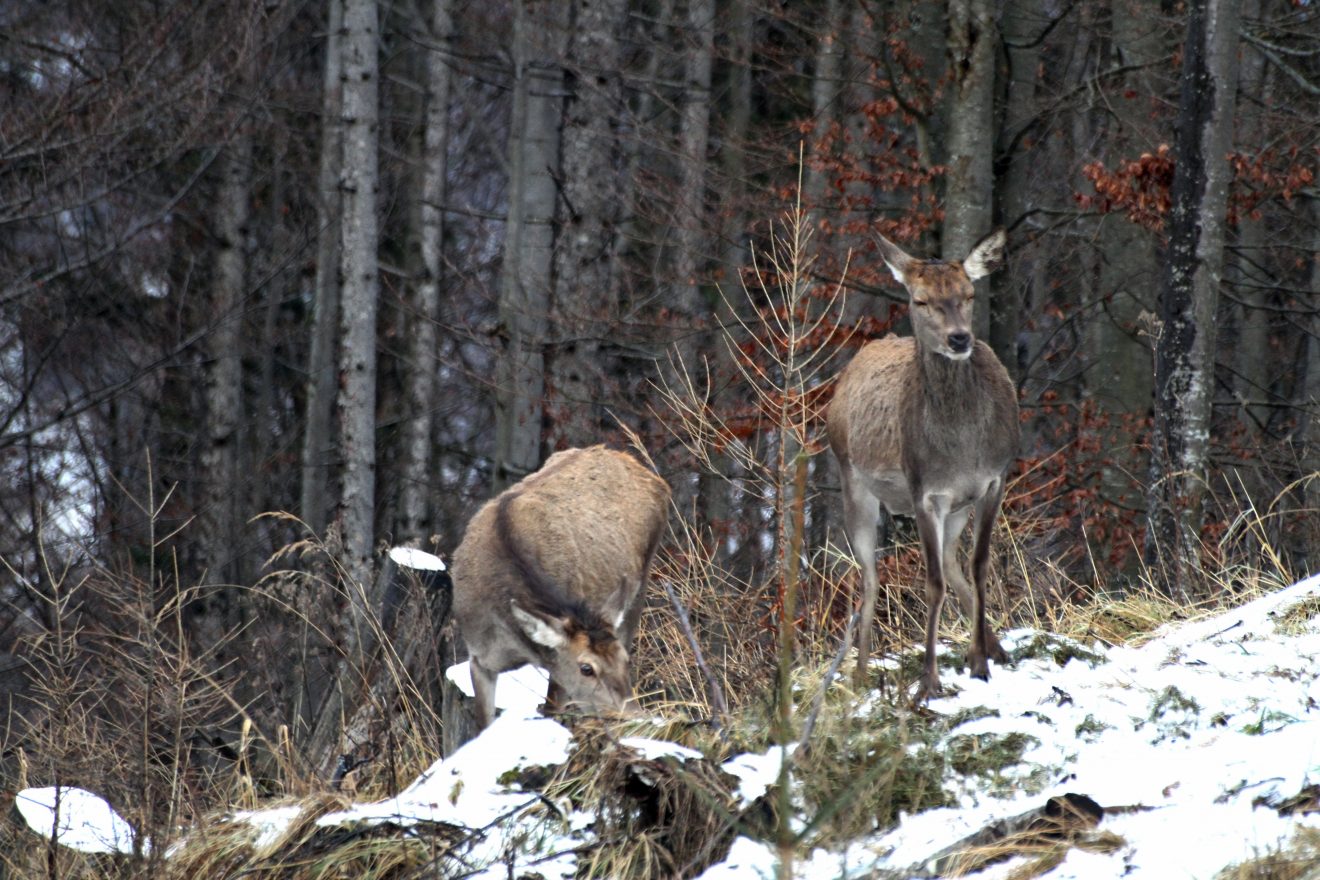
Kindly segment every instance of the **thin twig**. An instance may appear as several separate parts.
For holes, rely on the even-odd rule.
[[[706,662],[703,653],[691,627],[688,613],[667,578],[664,582],[666,592],[675,610],[679,624],[693,651],[695,661],[707,682],[716,717],[715,723],[717,729],[722,731],[728,714],[728,709],[722,689]]]
[[[826,674],[819,692],[815,698],[812,707],[803,724],[802,735],[797,748],[794,753],[795,758],[806,749],[823,706],[827,691],[834,680],[843,661],[851,647],[860,615],[860,610],[855,609],[850,617],[840,646]]]

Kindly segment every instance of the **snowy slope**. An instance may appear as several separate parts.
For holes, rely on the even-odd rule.
[[[945,679],[960,693],[931,703],[932,710],[946,714],[986,707],[998,713],[954,728],[952,735],[1027,733],[1036,743],[1023,754],[1023,779],[1035,779],[1046,769],[1047,786],[999,792],[964,786],[957,805],[903,818],[898,828],[839,853],[815,853],[798,868],[798,876],[829,878],[883,868],[915,876],[932,855],[990,823],[1040,806],[1050,795],[1084,793],[1104,807],[1138,807],[1106,816],[1099,827],[1123,839],[1111,855],[1073,851],[1046,877],[1085,880],[1120,877],[1159,880],[1213,877],[1221,868],[1286,846],[1299,825],[1320,828],[1320,814],[1281,816],[1266,803],[1285,800],[1320,778],[1320,603],[1307,605],[1320,595],[1319,575],[1231,611],[1164,631],[1141,647],[1092,648],[1098,662],[1071,661],[1061,667],[1051,658],[1022,661],[1014,669],[994,669],[989,683],[958,674]],[[773,876],[774,859],[768,849],[742,840],[731,855],[735,870],[710,869],[705,878]],[[973,876],[1006,877],[1020,862],[1012,859]],[[1018,631],[1004,641],[1009,648],[1036,635]]]

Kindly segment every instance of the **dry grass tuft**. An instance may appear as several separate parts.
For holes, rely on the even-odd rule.
[[[415,877],[433,869],[436,876],[445,876],[444,866],[461,864],[460,857],[473,833],[468,829],[437,823],[418,823],[402,828],[389,823],[320,827],[315,823],[321,816],[348,806],[344,797],[321,796],[288,803],[289,808],[300,810],[296,818],[273,839],[258,841],[259,830],[247,822],[224,818],[192,834],[166,864],[168,871],[160,875],[168,878],[227,877],[253,877],[262,880],[347,880]]]
[[[567,801],[596,814],[595,832],[601,842],[582,857],[580,875],[587,877],[636,878],[692,876],[724,857],[735,835],[746,828],[747,820],[734,795],[735,780],[721,770],[714,760],[674,758],[646,759],[620,744],[611,732],[599,725],[583,724],[576,733],[577,747],[569,761],[558,770],[544,793],[551,802]],[[657,731],[649,727],[645,735],[685,739],[682,730]],[[709,748],[717,747],[714,738],[694,727],[698,738]]]
[[[1290,843],[1277,849],[1262,853],[1253,859],[1227,867],[1216,876],[1216,880],[1317,880],[1320,876],[1320,828],[1300,828]]]

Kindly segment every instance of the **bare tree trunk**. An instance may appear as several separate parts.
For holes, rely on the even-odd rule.
[[[608,403],[617,390],[614,360],[606,344],[618,316],[617,228],[623,216],[619,199],[622,153],[613,122],[623,114],[620,38],[627,10],[624,0],[574,0],[568,45],[570,72],[561,130],[561,160],[562,195],[558,203],[553,271],[554,341],[547,368],[552,382],[554,413],[550,428],[552,447],[580,446],[599,441],[610,423]]]
[[[948,0],[948,48],[951,59],[950,102],[946,119],[945,145],[947,150],[945,192],[945,217],[942,232],[941,251],[945,259],[961,261],[990,229],[993,219],[994,78],[996,54],[999,38],[991,0]],[[978,297],[975,313],[975,334],[980,338],[989,338],[989,307],[984,297]]]
[[[260,272],[269,280],[262,286],[261,331],[257,338],[258,364],[253,371],[258,377],[251,410],[276,420],[289,385],[277,377],[277,364],[284,364],[280,344],[285,331],[279,324],[284,305],[299,295],[297,269],[286,257],[295,251],[291,231],[283,221],[288,194],[285,159],[291,134],[285,126],[275,126],[270,129],[269,141],[273,164],[268,173],[270,182],[260,227],[254,222],[256,246],[266,253],[265,260],[254,260],[250,273]],[[301,492],[301,486],[287,486],[282,481],[248,480],[246,487],[246,511],[251,515],[274,510],[297,510],[290,500],[292,492]],[[276,431],[262,431],[243,452],[245,473],[267,473],[277,454],[283,456],[284,445]],[[245,575],[240,582],[249,583],[249,576]]]
[[[713,0],[689,0],[684,30],[684,85],[678,131],[678,187],[673,208],[677,240],[673,255],[673,303],[680,319],[679,338],[674,353],[691,375],[702,375],[707,366],[714,368],[725,350],[718,333],[710,331],[712,307],[702,295],[701,277],[709,267],[709,227],[707,223],[707,188],[715,30],[715,5]],[[725,475],[702,471],[694,477],[675,482],[675,503],[680,510],[692,513],[695,528],[718,526],[708,518],[728,491]]]
[[[235,593],[229,585],[239,583],[242,522],[239,457],[240,451],[239,425],[243,422],[242,364],[244,299],[247,273],[246,243],[251,184],[252,140],[250,132],[240,132],[225,150],[220,164],[222,177],[215,209],[215,235],[218,241],[211,295],[213,329],[207,338],[206,403],[206,442],[201,461],[206,487],[201,539],[208,584],[214,585],[206,609],[206,638],[214,644],[238,622]]]
[[[444,215],[448,161],[451,42],[453,29],[451,0],[433,0],[431,35],[434,46],[427,53],[427,87],[423,141],[421,156],[422,178],[415,233],[420,276],[411,288],[412,307],[408,333],[411,351],[406,377],[406,409],[403,435],[402,493],[396,539],[400,542],[419,542],[427,536],[429,488],[433,478],[432,437],[439,365],[437,357],[437,330],[441,286],[444,276],[443,253]]]
[[[1039,30],[1045,26],[1039,4],[1026,0],[1010,0],[1004,5],[1003,34],[1007,64],[1007,81],[1004,87],[1005,111],[997,151],[1007,155],[1008,163],[1001,180],[1003,223],[1009,227],[1025,216],[1032,207],[1031,188],[1034,178],[1035,144],[1020,134],[1033,123],[1036,112],[1037,73],[1040,63]],[[1019,377],[1018,337],[1023,303],[1019,290],[1026,273],[1018,271],[1003,271],[992,276],[988,342],[1013,378]],[[1027,235],[1014,235],[1018,245]]]
[[[1090,360],[1086,389],[1104,412],[1117,416],[1105,445],[1111,451],[1101,476],[1105,500],[1129,510],[1142,506],[1142,479],[1149,469],[1147,454],[1134,440],[1129,421],[1149,415],[1153,396],[1150,341],[1143,333],[1141,315],[1156,312],[1160,271],[1152,234],[1119,214],[1105,217],[1099,233],[1098,311],[1085,327]],[[1159,10],[1155,0],[1117,0],[1112,22],[1114,46],[1110,63],[1131,68],[1115,86],[1117,93],[1132,96],[1112,103],[1105,132],[1108,154],[1132,159],[1155,148],[1152,139],[1163,134],[1151,128],[1152,108],[1158,89],[1147,68],[1169,52],[1157,23]]]
[[[719,213],[723,220],[720,232],[723,250],[719,257],[723,270],[722,296],[718,298],[715,307],[715,321],[722,326],[730,325],[734,319],[730,304],[741,301],[740,273],[750,262],[748,243],[748,176],[747,158],[753,106],[752,54],[755,35],[755,18],[747,3],[730,0],[724,6],[723,50],[728,56],[725,99],[716,117],[723,123],[719,135],[718,172],[724,180],[715,190],[719,195]],[[738,473],[732,456],[722,452],[715,458],[729,479],[705,474],[698,489],[705,523],[718,527],[721,549],[728,546],[727,534],[732,534],[737,541],[741,559],[729,561],[728,566],[732,572],[747,572],[756,552],[755,542],[736,532],[742,524],[749,532],[755,528],[738,510],[741,493]],[[712,631],[711,650],[714,656],[723,656],[727,649],[721,631]],[[714,363],[725,362],[727,348],[721,342]]]
[[[1297,434],[1300,444],[1303,510],[1299,521],[1308,525],[1303,531],[1300,549],[1304,555],[1304,565],[1300,566],[1304,571],[1320,571],[1320,313],[1312,311],[1304,327],[1306,334],[1303,343],[1305,376],[1299,403],[1301,409],[1300,422]],[[1309,198],[1313,229],[1320,229],[1320,195],[1313,194]],[[1320,290],[1320,258],[1312,257],[1310,279],[1310,290]],[[1314,243],[1315,252],[1320,253],[1320,240]]]
[[[506,348],[497,365],[494,489],[504,488],[539,466],[544,402],[544,349],[547,339],[554,235],[553,224],[556,199],[563,84],[562,43],[564,29],[558,4],[540,4],[527,0],[516,0],[514,24],[514,92],[510,139],[509,207],[500,283],[499,316]]]
[[[1215,364],[1215,321],[1226,234],[1226,211],[1230,170],[1226,159],[1233,141],[1233,116],[1237,78],[1238,0],[1191,0],[1183,56],[1178,126],[1175,142],[1176,168],[1172,185],[1169,236],[1160,315],[1162,324],[1156,352],[1156,403],[1148,513],[1150,520],[1146,552],[1166,590],[1173,594],[1189,594],[1199,571],[1199,542],[1208,467],[1211,409]]]
[[[707,251],[706,196],[707,153],[709,144],[712,72],[715,34],[715,0],[688,0],[685,64],[685,85],[679,131],[679,190],[676,201],[677,245],[674,262],[675,301],[695,319],[708,310],[701,296],[699,278]]]
[[[343,0],[328,0],[328,14],[322,102],[321,144],[318,177],[318,238],[313,310],[313,324],[308,369],[305,430],[302,451],[302,478],[300,516],[309,528],[319,534],[327,526],[329,468],[332,455],[332,420],[335,390],[335,339],[339,313],[339,222],[341,207],[339,176],[342,163],[341,73],[342,61],[339,44],[343,22]]]
[[[1269,354],[1270,318],[1268,307],[1270,278],[1260,273],[1259,251],[1267,246],[1267,231],[1263,223],[1243,217],[1239,224],[1238,258],[1230,261],[1227,272],[1234,294],[1237,331],[1234,385],[1242,405],[1239,416],[1247,433],[1246,446],[1254,446],[1266,430],[1273,411],[1269,405],[1251,405],[1256,402],[1265,403],[1278,372],[1277,363]],[[1258,52],[1245,52],[1241,60],[1240,91],[1245,96],[1250,96],[1262,108],[1273,107],[1269,81],[1273,69],[1266,65],[1264,56]],[[1245,106],[1237,113],[1238,139],[1244,143],[1266,143],[1269,138],[1267,127],[1258,114]],[[1242,19],[1255,20],[1260,14],[1260,0],[1244,0],[1242,11]]]
[[[804,208],[810,216],[809,228],[816,229],[822,216],[828,179],[823,166],[826,157],[818,154],[818,148],[837,119],[843,64],[843,4],[838,0],[826,0],[816,39],[816,51],[811,93],[813,121],[812,141],[808,146],[808,160],[804,175]]]

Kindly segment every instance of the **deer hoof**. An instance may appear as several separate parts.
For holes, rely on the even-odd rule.
[[[913,707],[919,707],[925,704],[932,699],[938,698],[943,695],[941,684],[937,678],[932,680],[924,677],[914,696],[912,702]]]

